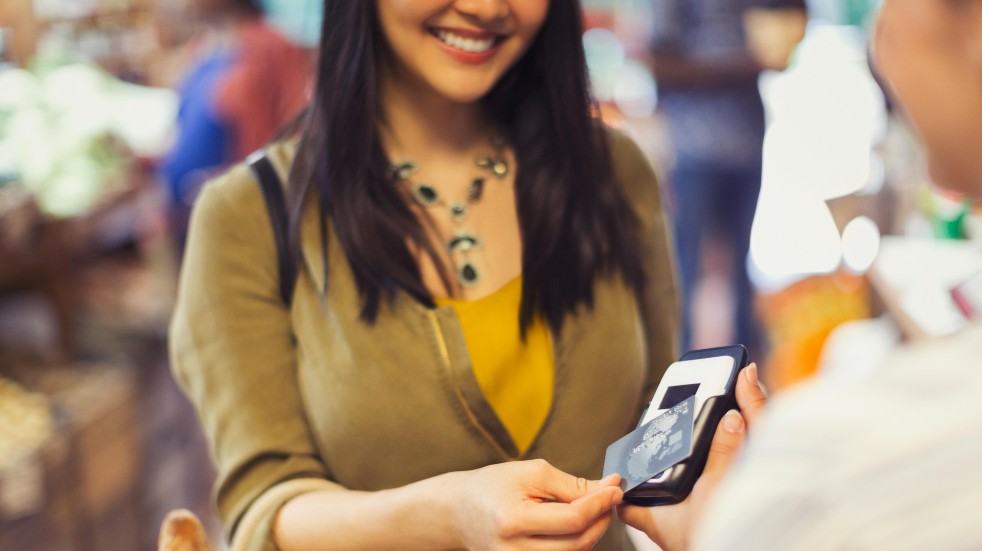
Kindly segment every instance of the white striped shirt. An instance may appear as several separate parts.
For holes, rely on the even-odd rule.
[[[899,349],[867,382],[846,388],[832,381],[819,379],[774,399],[759,426],[754,426],[745,452],[725,479],[697,531],[695,548],[700,551],[887,550],[922,550],[929,551],[982,550],[982,328],[973,328],[953,337]]]

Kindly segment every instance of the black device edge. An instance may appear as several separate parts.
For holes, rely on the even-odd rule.
[[[673,504],[684,500],[689,494],[705,467],[712,438],[697,439],[691,457],[695,458],[696,463],[691,463],[687,460],[673,466],[672,478],[679,480],[679,485],[675,488],[668,490],[661,488],[645,488],[645,482],[624,496],[623,501],[627,504],[647,507]],[[707,401],[695,422],[693,434],[702,434],[707,425],[714,428],[708,434],[715,434],[715,428],[730,409],[740,410],[735,397],[736,377],[749,363],[749,355],[743,344],[690,351],[680,357],[678,361],[688,361],[711,357],[724,356],[733,357],[737,365],[727,382],[727,395],[712,397]],[[718,401],[723,401],[722,407],[716,407]],[[690,469],[694,469],[695,475],[689,474]],[[645,416],[642,414],[638,427]],[[636,495],[645,493],[646,489],[649,495]]]

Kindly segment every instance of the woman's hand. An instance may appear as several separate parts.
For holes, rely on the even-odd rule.
[[[620,479],[616,474],[600,481],[591,481],[564,473],[542,459],[493,465],[472,471],[456,473],[463,497],[455,512],[455,526],[463,546],[473,550],[496,549],[548,550],[559,549],[591,549],[606,530],[611,520],[611,509],[621,502],[622,493],[618,486]]]
[[[691,531],[701,516],[716,487],[744,442],[747,429],[754,424],[766,405],[767,397],[758,381],[756,364],[750,364],[738,379],[736,389],[736,399],[743,413],[731,411],[722,419],[714,437],[704,471],[688,497],[677,505],[649,507],[624,506],[618,507],[618,516],[625,523],[644,532],[665,551],[683,551],[689,548]]]
[[[328,490],[303,494],[292,499],[280,509],[275,530],[276,543],[284,550],[301,551],[383,549],[440,549],[465,547],[474,551],[519,549],[524,550],[575,550],[592,548],[604,533],[612,518],[612,509],[620,503],[623,494],[618,486],[620,479],[617,474],[600,481],[590,481],[564,473],[542,459],[498,464],[474,470],[446,473],[400,487],[378,491]]]

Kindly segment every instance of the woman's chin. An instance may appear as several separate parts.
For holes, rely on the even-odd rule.
[[[463,89],[447,90],[441,91],[441,95],[449,101],[461,105],[470,105],[481,101],[489,92],[491,88],[475,88],[473,89]]]
[[[434,78],[428,79],[428,87],[439,96],[453,103],[464,105],[473,104],[479,102],[490,93],[498,80],[486,74],[447,74],[440,78]]]

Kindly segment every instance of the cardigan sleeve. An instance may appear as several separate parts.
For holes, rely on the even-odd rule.
[[[207,185],[194,205],[180,281],[177,304],[170,326],[170,356],[175,378],[194,405],[208,441],[217,470],[216,493],[218,509],[235,549],[274,551],[272,529],[278,508],[297,495],[317,489],[338,488],[316,449],[305,414],[297,378],[296,356],[288,310],[279,297],[278,270],[273,234],[260,190],[247,167],[242,165]]]
[[[646,281],[639,307],[643,322],[647,356],[647,370],[640,407],[635,418],[639,418],[643,409],[651,398],[669,365],[676,360],[680,317],[680,302],[677,288],[673,249],[667,215],[663,207],[659,180],[651,163],[632,138],[617,130],[610,130],[609,134],[611,154],[615,174],[626,200],[636,216],[639,233],[637,237]]]

